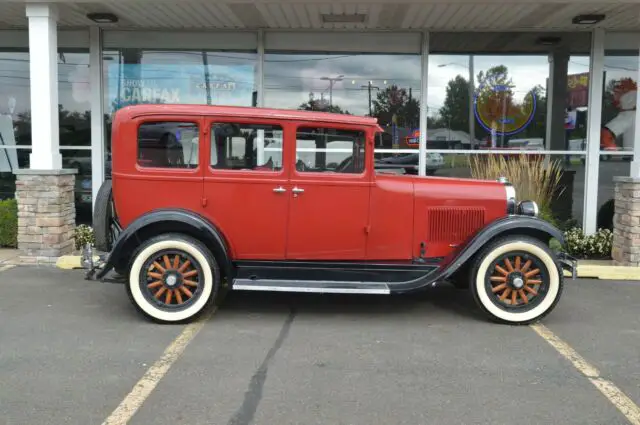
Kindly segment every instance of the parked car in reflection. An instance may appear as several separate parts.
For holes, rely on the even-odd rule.
[[[399,169],[404,170],[405,174],[418,175],[418,170],[419,154],[410,153],[412,154],[403,154],[380,159],[376,161],[375,165],[377,169]],[[443,156],[439,153],[431,152],[427,152],[426,157],[426,171],[427,175],[434,175],[438,169],[442,168],[444,164]]]

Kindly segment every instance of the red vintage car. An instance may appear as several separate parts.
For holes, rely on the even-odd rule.
[[[336,114],[272,109],[185,105],[138,105],[118,110],[112,126],[112,179],[105,182],[97,195],[94,217],[96,248],[105,253],[97,263],[89,249],[85,257],[91,279],[109,280],[121,275],[133,304],[146,316],[158,322],[179,322],[192,320],[226,290],[356,294],[407,294],[445,281],[470,290],[481,310],[496,321],[512,324],[532,323],[549,313],[556,306],[563,288],[563,269],[574,270],[573,260],[549,248],[552,238],[563,244],[563,233],[538,217],[535,201],[517,201],[513,187],[505,181],[486,181],[376,173],[374,169],[374,139],[381,130],[375,119]]]

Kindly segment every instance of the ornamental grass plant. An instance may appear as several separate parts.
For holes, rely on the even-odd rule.
[[[531,200],[536,202],[540,210],[540,217],[549,221],[554,221],[551,206],[553,199],[561,196],[564,189],[559,186],[560,181],[563,172],[560,161],[547,160],[541,155],[528,155],[524,154],[507,156],[487,154],[488,155],[474,155],[469,159],[472,177],[476,179],[495,180],[504,176],[514,187],[518,200]]]

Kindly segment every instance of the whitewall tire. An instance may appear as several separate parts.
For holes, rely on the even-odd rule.
[[[161,323],[176,323],[193,321],[209,306],[219,293],[220,283],[219,269],[214,257],[204,244],[193,238],[179,234],[167,234],[152,238],[142,244],[133,256],[128,276],[127,291],[131,300],[138,310],[148,318]]]
[[[471,276],[472,280],[470,285],[474,298],[480,309],[492,319],[499,322],[516,325],[528,324],[539,320],[551,312],[559,301],[563,287],[563,275],[549,247],[537,239],[525,236],[508,236],[490,244],[476,258]]]

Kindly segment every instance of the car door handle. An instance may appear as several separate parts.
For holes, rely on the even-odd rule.
[[[286,189],[284,187],[280,186],[275,188],[274,187],[273,192],[278,193],[282,193],[286,192]]]
[[[292,190],[293,193],[296,194],[303,193],[304,191],[304,189],[296,187],[295,186]]]

